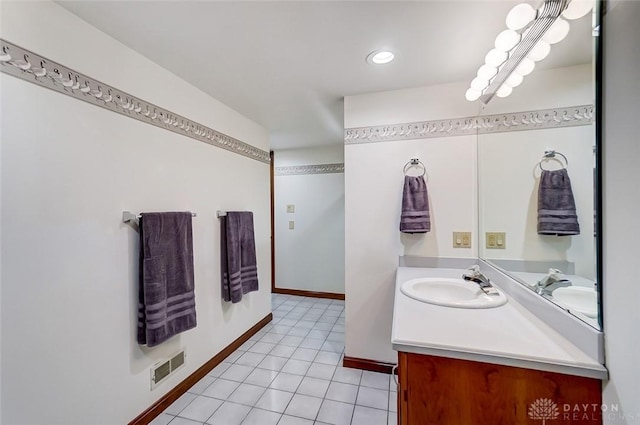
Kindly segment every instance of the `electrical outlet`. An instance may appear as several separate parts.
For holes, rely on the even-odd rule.
[[[294,230],[295,226],[295,222],[293,221],[289,221],[289,230]]]
[[[291,204],[288,204],[286,207],[286,212],[289,213],[295,213],[295,205]]]
[[[456,248],[470,248],[471,246],[471,232],[453,232],[453,247]]]
[[[486,232],[486,249],[506,249],[506,232]]]

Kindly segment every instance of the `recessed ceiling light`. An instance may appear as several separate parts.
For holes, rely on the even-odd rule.
[[[371,64],[381,65],[382,64],[386,64],[390,62],[395,58],[394,54],[390,51],[381,50],[372,52],[367,56],[366,61]]]

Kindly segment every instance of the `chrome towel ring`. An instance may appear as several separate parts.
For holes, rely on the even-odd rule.
[[[549,171],[544,168],[543,169],[542,163],[546,160],[553,158],[554,158],[560,162],[562,162],[560,160],[555,157],[558,156],[562,157],[564,161],[563,167],[565,170],[568,166],[568,161],[567,157],[563,154],[557,151],[553,150],[546,150],[544,153],[543,157],[541,159],[538,163],[539,168],[543,171]]]
[[[426,174],[426,166],[417,158],[413,158],[408,162],[407,162],[403,168],[403,172],[405,176],[407,175],[407,171],[412,167],[422,167],[423,171],[421,175],[423,178]]]

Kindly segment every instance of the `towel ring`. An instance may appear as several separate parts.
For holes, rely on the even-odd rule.
[[[420,160],[416,158],[413,158],[403,166],[403,173],[406,177],[407,171],[413,166],[418,166],[422,167],[423,171],[421,175],[423,178],[426,174],[426,167]]]
[[[563,154],[557,151],[553,150],[548,150],[546,151],[545,151],[543,156],[539,162],[538,163],[539,168],[543,171],[550,171],[545,169],[544,169],[542,165],[543,161],[547,160],[548,159],[553,158],[557,159],[555,155],[558,155],[564,159],[565,164],[563,165],[563,169],[566,169],[568,166],[568,161],[567,157]]]

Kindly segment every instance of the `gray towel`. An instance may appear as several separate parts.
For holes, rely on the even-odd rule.
[[[402,210],[400,224],[400,231],[406,233],[425,233],[430,231],[431,227],[427,187],[423,176],[405,176],[404,183],[402,205]]]
[[[236,303],[242,299],[243,294],[258,290],[258,284],[257,265],[254,235],[253,216],[252,212],[227,212],[226,216],[220,216],[221,230],[221,261],[222,283],[222,296],[224,300]]]
[[[159,344],[179,333],[196,327],[192,230],[192,214],[188,212],[167,212],[165,213],[143,213],[140,222],[139,312],[138,317],[138,343],[151,347]]]
[[[570,235],[579,235],[580,231],[570,179],[566,169],[552,170],[543,170],[541,174],[538,197],[538,224],[537,228],[538,234],[563,236]]]

